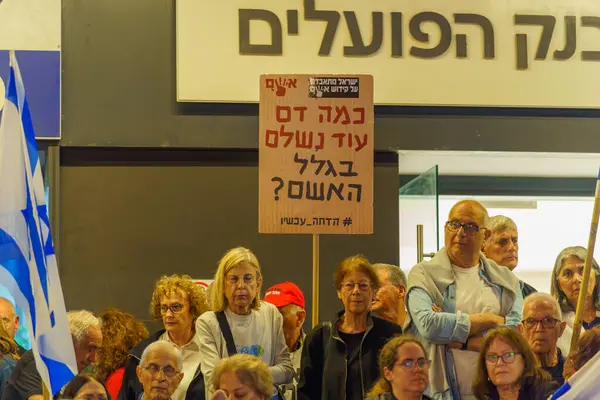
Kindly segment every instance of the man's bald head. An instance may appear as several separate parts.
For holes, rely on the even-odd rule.
[[[16,313],[15,305],[9,300],[0,296],[0,318],[6,329],[9,334],[13,340],[19,327],[19,317]]]
[[[462,268],[469,268],[478,264],[480,257],[480,250],[484,241],[489,234],[487,229],[489,217],[486,209],[479,202],[472,200],[464,200],[455,204],[450,211],[448,220],[445,226],[445,246],[452,264]]]
[[[482,204],[477,201],[473,200],[463,200],[456,203],[451,209],[449,213],[449,220],[452,220],[453,216],[459,212],[459,210],[462,211],[461,214],[467,212],[471,213],[478,218],[478,223],[480,227],[489,228],[489,215],[487,210]]]

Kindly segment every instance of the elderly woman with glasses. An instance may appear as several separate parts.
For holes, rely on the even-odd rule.
[[[558,388],[558,384],[550,382],[550,375],[542,369],[538,360],[524,337],[516,330],[504,327],[490,331],[484,340],[483,347],[479,355],[478,363],[474,367],[477,371],[475,382],[473,386],[473,391],[477,399],[482,400],[545,400]]]
[[[557,343],[563,354],[569,354],[576,308],[583,278],[583,266],[588,251],[582,246],[574,246],[563,249],[557,257],[552,274],[551,287],[551,292],[560,305],[564,320],[568,325]],[[596,260],[592,258],[592,270],[588,284],[586,301],[583,306],[582,323],[582,331],[588,330],[600,324],[600,268]]]
[[[382,349],[379,358],[379,368],[382,375],[368,395],[368,400],[431,400],[424,393],[429,383],[429,364],[424,346],[412,336],[400,336],[390,340]]]
[[[121,389],[118,396],[119,400],[138,400],[143,389],[137,377],[136,368],[139,364],[144,350],[151,344],[157,341],[162,340],[172,343],[181,351],[183,362],[183,378],[177,389],[172,396],[173,400],[180,400],[204,398],[205,393],[204,380],[200,372],[199,364],[203,356],[196,338],[195,323],[198,317],[207,310],[206,298],[202,289],[187,275],[162,276],[156,283],[150,305],[152,316],[162,321],[164,328],[142,341],[129,352],[129,359],[125,367]]]
[[[197,320],[196,327],[197,335],[203,357],[201,365],[207,392],[206,398],[210,398],[212,393],[212,375],[220,360],[238,353],[254,355],[266,363],[272,376],[274,385],[291,383],[293,376],[293,368],[283,331],[283,319],[277,308],[271,304],[260,301],[260,292],[262,285],[262,276],[258,259],[251,250],[241,247],[228,250],[219,262],[210,294],[210,304],[212,311],[206,313]],[[272,386],[272,393],[276,396],[277,390]]]
[[[338,296],[344,307],[337,320],[320,324],[307,336],[302,353],[300,382],[298,388],[299,397],[312,400],[330,400],[334,399],[355,400],[364,399],[368,389],[379,379],[378,356],[379,352],[389,338],[402,333],[401,327],[391,322],[372,316],[370,312],[370,306],[380,285],[377,275],[369,261],[363,256],[357,255],[346,258],[338,265],[334,273],[334,281]]]

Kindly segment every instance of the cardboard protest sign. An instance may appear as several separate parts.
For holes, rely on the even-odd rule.
[[[259,147],[259,233],[357,234],[368,234],[373,232],[374,111],[373,102],[373,78],[369,75],[262,75],[260,83]]]

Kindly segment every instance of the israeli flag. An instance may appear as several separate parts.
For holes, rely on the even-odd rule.
[[[6,286],[18,305],[25,313],[37,368],[49,392],[55,394],[76,375],[77,370],[72,339],[69,331],[63,295],[58,273],[45,198],[43,179],[31,117],[25,96],[25,92],[15,53],[10,51],[10,70],[0,128],[0,281]]]

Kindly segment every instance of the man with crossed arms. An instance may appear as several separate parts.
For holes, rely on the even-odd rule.
[[[522,304],[523,300],[518,279],[510,270],[486,258],[480,250],[484,241],[489,234],[487,227],[489,218],[487,211],[479,202],[466,200],[453,205],[445,226],[445,246],[429,261],[418,264],[409,272],[407,300],[411,331],[429,348],[430,368],[430,389],[432,393],[440,393],[442,398],[455,399],[474,399],[472,388],[478,357],[486,331],[504,325],[516,328],[521,321]]]

